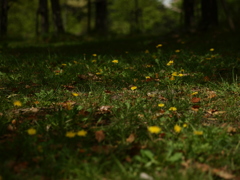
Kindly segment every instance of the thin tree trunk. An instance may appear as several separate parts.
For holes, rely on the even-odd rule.
[[[135,0],[134,2],[135,6],[134,15],[135,31],[137,31],[138,33],[139,29],[139,7],[138,3],[139,5],[138,0]]]
[[[0,0],[0,36],[2,37],[6,36],[7,32],[8,20],[8,0]]]
[[[194,22],[194,10],[195,0],[183,0],[183,7],[184,19],[184,23],[186,30],[190,30],[193,26]]]
[[[95,12],[96,10],[95,15],[95,31],[101,34],[105,34],[107,31],[107,0],[95,0],[95,9],[96,7]]]
[[[139,7],[139,0],[134,0],[134,8],[131,12],[131,20],[130,24],[131,22],[130,26],[131,25],[130,29],[131,33],[136,34],[134,33],[139,33],[141,30],[140,26],[141,10]]]
[[[87,5],[87,10],[88,8],[87,13],[87,32],[90,33],[91,31],[91,13],[92,9],[91,11],[92,7],[91,4],[91,0],[88,0]]]
[[[40,25],[41,23],[40,30],[40,34],[44,34],[49,32],[49,21],[48,17],[49,19],[48,13],[49,15],[48,10],[48,0],[39,0],[39,6],[37,12],[36,30],[36,33],[39,34],[39,20],[38,16],[40,16]]]
[[[201,4],[202,20],[201,25],[204,30],[209,28],[211,26],[217,26],[218,24],[218,10],[217,1],[215,0],[201,0]]]
[[[221,3],[222,5],[226,16],[229,24],[229,26],[231,29],[231,30],[235,31],[235,25],[230,15],[229,8],[228,8],[225,0],[221,0]]]
[[[59,0],[51,0],[51,4],[53,17],[53,20],[55,24],[56,30],[59,33],[64,33],[63,20],[62,22],[61,10],[59,2]]]

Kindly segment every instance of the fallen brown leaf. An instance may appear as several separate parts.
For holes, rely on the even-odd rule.
[[[207,91],[206,94],[207,94],[207,98],[210,99],[211,99],[217,96],[217,93],[214,91]]]
[[[88,116],[90,113],[87,111],[83,109],[79,111],[78,114],[78,115],[83,116]]]
[[[99,109],[99,111],[104,112],[111,112],[110,109],[114,106],[101,106]]]
[[[75,101],[69,101],[71,100],[68,101],[57,103],[57,105],[61,106],[66,109],[69,110],[71,110],[76,103]]]
[[[227,132],[230,133],[236,133],[237,131],[237,129],[233,127],[229,126],[228,128],[227,126]]]
[[[217,111],[213,112],[213,115],[225,114],[227,112],[225,111]]]
[[[218,120],[216,119],[218,118],[207,118],[207,120],[214,121]]]
[[[134,134],[130,134],[128,138],[127,137],[126,142],[131,143],[135,140],[135,135]]]
[[[194,97],[191,99],[192,104],[193,103],[199,103],[201,99],[202,98]]]
[[[235,176],[234,175],[223,170],[214,168],[212,171],[214,174],[224,179],[233,179]]]
[[[7,127],[7,130],[11,131],[15,131],[16,130],[16,126],[15,126],[11,124],[10,123]]]
[[[195,167],[200,170],[204,172],[208,172],[208,171],[224,179],[232,179],[236,176],[230,173],[225,170],[220,169],[216,168],[213,168],[206,164],[200,163],[194,163]]]
[[[103,141],[105,138],[105,133],[101,130],[97,131],[95,133],[95,139],[99,142]]]
[[[197,112],[199,110],[200,106],[198,105],[194,105],[191,107],[191,111],[192,110]]]
[[[69,85],[63,85],[64,88],[68,90],[72,90],[75,89],[75,86]]]

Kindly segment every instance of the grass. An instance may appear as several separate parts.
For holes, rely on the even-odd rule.
[[[240,177],[240,153],[239,128],[240,107],[239,67],[240,53],[236,35],[227,33],[216,33],[190,37],[186,36],[148,37],[121,39],[110,41],[76,42],[63,45],[55,43],[22,47],[18,44],[10,43],[7,48],[2,49],[0,55],[0,94],[1,98],[0,115],[0,179],[101,179],[148,179],[204,179],[208,180],[217,179],[236,179]]]

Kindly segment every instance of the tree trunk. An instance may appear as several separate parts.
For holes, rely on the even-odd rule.
[[[0,37],[2,37],[6,36],[7,32],[8,18],[8,0],[0,0]]]
[[[49,19],[48,13],[49,15],[48,10],[48,0],[39,0],[39,6],[37,12],[36,30],[36,33],[39,34],[39,20],[38,16],[40,16],[40,34],[44,34],[49,32],[49,21],[48,17]]]
[[[201,7],[202,19],[201,26],[203,30],[205,30],[209,28],[211,26],[217,26],[218,24],[218,11],[217,0],[201,0]]]
[[[90,33],[91,31],[91,8],[92,10],[91,6],[92,8],[91,4],[91,0],[88,0],[87,5],[87,32]]]
[[[195,0],[183,0],[183,6],[184,20],[184,24],[187,31],[190,30],[191,30],[192,26],[193,28],[194,22],[194,10]]]
[[[62,22],[61,10],[59,2],[59,0],[51,0],[51,4],[53,17],[53,20],[55,24],[56,30],[59,33],[64,33],[63,20]]]
[[[139,2],[138,0],[134,0],[134,9],[132,13],[133,17],[133,20],[131,26],[131,33],[139,33],[140,31],[140,21],[141,11],[139,7]]]
[[[105,34],[107,31],[107,0],[95,0],[95,9],[96,7],[95,12],[95,31],[101,34]]]
[[[231,17],[229,9],[227,6],[227,4],[225,0],[221,0],[221,3],[222,5],[226,16],[229,24],[229,26],[231,29],[231,30],[235,31],[235,26],[234,22]]]

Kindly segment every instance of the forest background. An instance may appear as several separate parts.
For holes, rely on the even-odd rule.
[[[217,179],[240,180],[240,70],[239,22],[240,12],[239,0],[173,0],[167,5],[158,0],[0,0],[0,163],[0,180],[11,179],[41,180],[60,179],[73,180],[78,179],[109,180],[113,179],[150,180],[159,179],[176,180],[213,180]]]
[[[203,26],[213,26],[217,25],[224,28],[234,30],[239,21],[239,6],[237,0],[213,0],[209,1],[203,0],[174,0],[164,4],[165,1],[157,0],[150,0],[146,1],[142,0],[70,0],[34,0],[30,2],[22,0],[1,0],[1,14],[0,18],[1,30],[0,28],[1,37],[7,36],[13,38],[32,38],[40,35],[42,36],[52,35],[57,32],[70,34],[78,36],[83,36],[87,34],[97,34],[114,36],[118,35],[137,34],[142,34],[165,33],[170,31],[179,30],[189,31],[193,32],[200,29],[205,31],[207,28]],[[208,25],[202,25],[208,21]]]

